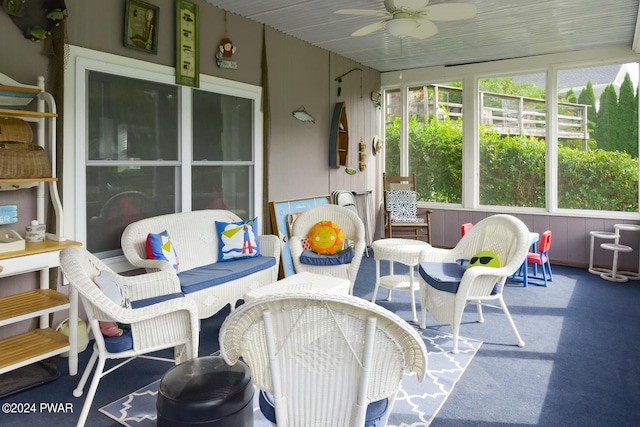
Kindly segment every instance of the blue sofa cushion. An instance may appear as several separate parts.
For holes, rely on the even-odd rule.
[[[326,266],[333,265],[339,265],[349,263],[353,259],[355,252],[353,248],[349,247],[331,255],[320,255],[311,250],[303,251],[300,257],[300,261],[302,264]]]
[[[171,294],[167,294],[149,298],[141,299],[142,300],[131,301],[131,308],[136,309],[149,306],[155,304],[165,301],[177,298],[181,298],[185,296],[181,293],[173,293]]]
[[[194,292],[224,283],[244,277],[249,275],[272,267],[276,265],[276,257],[262,256],[257,257],[240,259],[224,262],[215,263],[185,271],[182,271],[178,277],[180,281],[182,292],[186,294]]]
[[[370,403],[367,408],[365,420],[365,427],[381,427],[385,425],[386,417],[389,409],[388,399],[384,399]],[[259,406],[263,414],[267,420],[274,424],[276,424],[275,406],[272,395],[260,389],[259,402]]]
[[[463,275],[466,271],[466,268],[457,263],[425,262],[421,262],[418,270],[421,277],[432,287],[439,290],[452,293],[456,293]]]

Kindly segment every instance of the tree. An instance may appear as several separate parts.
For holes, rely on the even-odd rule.
[[[617,95],[612,84],[606,86],[600,98],[600,107],[597,114],[595,138],[597,140],[598,148],[609,151],[614,151],[614,147],[616,130],[615,130],[618,105],[617,102]]]
[[[385,169],[388,175],[400,175],[400,140],[401,118],[392,114],[391,116],[387,118],[388,122],[385,127]]]
[[[576,96],[574,91],[570,88],[567,92],[564,98],[566,102],[571,103],[576,103]]]
[[[483,79],[479,81],[479,89],[480,91],[521,96],[540,99],[545,99],[546,95],[546,91],[544,87],[539,87],[531,82],[514,82],[512,77],[499,77],[501,78]]]
[[[624,212],[638,212],[638,161],[626,153],[606,151],[599,149],[584,151],[579,148],[560,146],[558,150],[558,207],[565,209],[609,210]],[[546,200],[545,173],[546,143],[538,138],[519,135],[503,136],[492,129],[481,125],[479,129],[480,145],[480,164],[479,179],[481,204],[493,206],[513,206],[544,207]],[[414,117],[409,120],[410,166],[410,173],[416,172],[419,193],[422,201],[460,204],[462,200],[462,148],[463,132],[456,122],[448,119],[423,125]],[[397,156],[401,120],[397,118],[388,122],[387,126],[385,151],[390,150]],[[393,162],[394,169],[386,169],[389,175],[398,174],[397,162]]]
[[[585,89],[580,92],[577,103],[590,106],[587,109],[588,130],[590,134],[595,134],[595,129],[597,117],[596,108],[596,100],[595,95],[591,81],[588,81]]]
[[[616,116],[617,126],[616,139],[613,148],[620,151],[625,151],[633,157],[638,157],[638,108],[633,85],[629,74],[627,73],[621,86],[618,104],[618,113]]]

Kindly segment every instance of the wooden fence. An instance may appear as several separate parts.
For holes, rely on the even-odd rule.
[[[545,138],[546,134],[546,101],[542,99],[531,98],[522,96],[508,95],[480,91],[479,95],[481,108],[480,123],[485,126],[490,126],[499,133],[505,135],[524,135]],[[420,121],[442,120],[447,116],[454,120],[461,118],[463,114],[462,95],[462,89],[448,86],[434,85],[422,86],[422,90],[411,89],[409,99],[409,117],[416,115]],[[585,150],[589,139],[587,113],[588,105],[558,102],[558,139],[573,139],[582,140]],[[401,104],[391,103],[387,108],[387,115],[394,114],[401,115]]]

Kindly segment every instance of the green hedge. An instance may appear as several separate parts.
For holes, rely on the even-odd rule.
[[[558,149],[558,203],[560,208],[638,212],[638,161],[626,153],[605,151],[599,149],[584,151],[561,145]],[[536,138],[524,136],[504,136],[481,126],[480,131],[480,203],[484,205],[538,207],[545,207],[545,141]],[[462,129],[449,119],[424,126],[414,117],[409,122],[409,140],[410,170],[416,172],[418,179],[418,189],[422,200],[458,204],[462,202]],[[386,127],[386,166],[388,174],[399,174],[399,149],[400,119],[396,118]]]

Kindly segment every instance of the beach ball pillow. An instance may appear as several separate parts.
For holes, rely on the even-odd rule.
[[[171,241],[167,231],[166,230],[158,234],[151,233],[147,236],[146,245],[146,251],[147,259],[160,260],[168,261],[176,272],[179,273],[179,260],[174,246]]]
[[[344,242],[344,234],[341,228],[337,225],[328,220],[326,221],[321,221],[315,224],[310,231],[307,236],[311,250],[320,255],[332,255],[338,252],[343,248]]]
[[[492,251],[480,251],[473,256],[469,261],[468,268],[479,266],[492,267],[497,268],[501,267],[501,263],[496,253]]]
[[[250,220],[235,222],[231,223],[216,221],[216,229],[218,234],[219,246],[218,261],[230,261],[239,259],[255,257],[260,255],[258,244],[258,238],[259,234],[258,227],[258,217]]]

